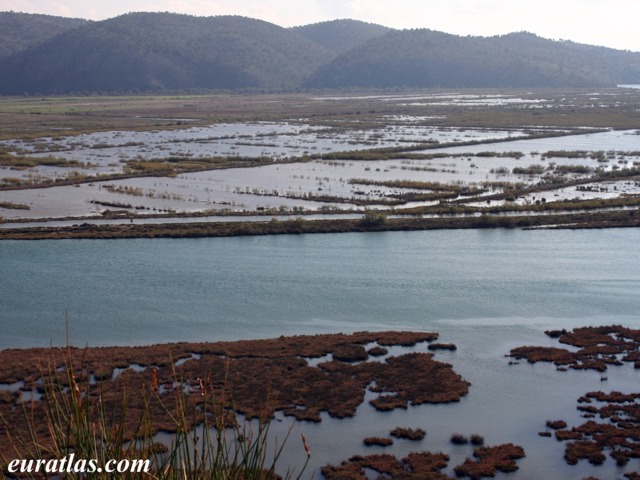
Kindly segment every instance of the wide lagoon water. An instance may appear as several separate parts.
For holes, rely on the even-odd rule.
[[[229,340],[324,332],[391,329],[435,330],[446,333],[463,325],[521,325],[542,327],[633,321],[640,310],[640,231],[633,229],[563,231],[476,230],[195,239],[74,240],[55,241],[5,241],[0,243],[0,290],[2,294],[0,321],[5,333],[0,340],[0,348],[60,345],[65,343],[65,310],[69,317],[72,344],[81,345],[133,345],[175,341]]]
[[[640,293],[640,229],[602,230],[477,230],[257,237],[206,239],[10,241],[0,242],[0,319],[4,333],[0,339],[1,348],[61,345],[65,344],[65,310],[69,317],[71,343],[79,346],[132,345],[179,341],[210,341],[361,330],[411,329],[441,332],[441,341],[456,343],[458,351],[437,353],[436,358],[449,362],[472,384],[469,395],[456,405],[424,405],[382,415],[364,403],[353,419],[335,420],[324,416],[321,424],[297,424],[284,461],[300,465],[304,457],[296,432],[303,429],[313,450],[312,471],[329,462],[336,463],[354,454],[387,452],[399,455],[422,449],[450,453],[452,468],[471,454],[471,447],[452,447],[447,440],[453,432],[483,434],[490,445],[514,441],[528,452],[517,473],[504,478],[524,479],[597,477],[603,479],[622,478],[622,470],[609,458],[601,468],[582,463],[576,468],[564,464],[562,443],[537,436],[547,419],[565,419],[571,427],[583,422],[575,408],[577,397],[590,390],[638,391],[639,374],[630,366],[610,369],[606,384],[597,372],[558,372],[551,365],[510,365],[503,355],[516,346],[526,344],[554,345],[542,332],[546,329],[618,323],[639,329]],[[385,436],[395,425],[426,428],[428,438],[417,444],[400,440],[389,449],[363,447],[362,438],[371,435]],[[292,423],[286,418],[273,429],[281,435]],[[625,470],[639,469],[635,460]]]

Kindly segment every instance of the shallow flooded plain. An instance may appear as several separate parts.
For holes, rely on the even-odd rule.
[[[0,148],[6,152],[0,165],[0,217],[8,221],[80,220],[101,217],[129,219],[144,216],[227,215],[235,213],[266,215],[332,213],[356,213],[366,209],[386,210],[390,213],[439,214],[443,212],[418,211],[415,207],[433,207],[451,201],[458,207],[502,207],[506,212],[514,205],[526,206],[542,202],[626,198],[640,193],[633,173],[640,163],[640,139],[639,130],[556,126],[547,122],[539,126],[486,127],[441,125],[450,119],[441,113],[464,106],[471,113],[480,108],[498,113],[543,110],[617,108],[629,95],[625,89],[603,93],[585,92],[558,98],[531,94],[433,92],[429,93],[339,97],[342,103],[367,101],[368,111],[344,116],[287,116],[278,121],[227,122],[190,126],[186,116],[169,128],[142,130],[117,130],[80,134],[14,138],[0,141]],[[314,109],[332,107],[339,98],[310,96],[305,99]],[[449,189],[449,196],[439,196],[436,192]],[[389,107],[406,113],[385,113]]]

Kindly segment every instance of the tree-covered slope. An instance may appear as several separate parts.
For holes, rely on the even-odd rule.
[[[640,80],[640,54],[578,44],[544,39],[528,33],[520,33],[491,37],[464,37],[428,30],[419,29],[389,32],[339,56],[308,79],[306,86],[336,88],[357,86],[366,87],[527,87],[573,87],[611,85]]]
[[[86,20],[52,16],[35,14],[29,14],[10,12],[0,12],[0,58],[3,58],[43,43],[48,40],[58,35],[71,29],[76,28],[87,23]]]
[[[338,20],[288,29],[263,21],[237,16],[200,17],[166,13],[133,13],[98,22],[34,15],[6,13],[0,15],[0,94],[160,92],[168,90],[263,89],[374,87],[563,87],[610,86],[619,83],[640,83],[640,54],[568,42],[547,40],[528,33],[516,33],[492,37],[464,37],[423,29],[401,31],[353,20]]]
[[[331,52],[286,29],[263,21],[234,16],[202,17],[163,13],[134,13],[99,22],[94,22],[59,35],[44,44],[4,60],[0,65],[0,93],[11,94],[26,92],[33,93],[60,93],[93,91],[98,92],[179,89],[287,88],[298,85],[317,68],[332,57]]]
[[[370,39],[379,37],[392,29],[384,26],[351,19],[341,19],[290,28],[291,30],[303,36],[312,41],[340,54],[363,44]]]

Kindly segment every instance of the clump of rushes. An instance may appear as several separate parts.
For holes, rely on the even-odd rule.
[[[470,438],[470,443],[475,446],[480,446],[484,445],[484,437],[481,437],[483,436],[477,434],[473,434]]]
[[[148,382],[141,390],[128,388],[126,376],[116,392],[103,389],[101,384],[94,385],[86,368],[75,369],[69,351],[67,365],[62,369],[49,368],[41,374],[40,401],[20,401],[27,434],[15,433],[8,429],[7,419],[0,417],[0,425],[6,432],[15,454],[11,458],[1,457],[6,467],[12,459],[28,461],[32,459],[59,460],[66,458],[95,459],[100,468],[112,460],[138,466],[138,472],[114,473],[90,473],[92,479],[135,479],[150,478],[162,480],[192,479],[231,480],[275,480],[283,477],[276,473],[276,465],[289,434],[272,449],[270,445],[269,426],[272,413],[267,408],[258,421],[258,425],[238,422],[231,400],[224,398],[228,390],[225,383],[216,396],[206,380],[197,379],[198,389],[174,375],[173,383],[176,393],[169,403],[159,395],[164,386],[159,384],[155,369],[151,370]],[[160,430],[168,431],[166,422],[157,418],[160,407],[171,421],[170,430],[174,432],[169,445],[158,441],[155,434]],[[297,477],[291,469],[284,474],[285,479],[301,478],[309,460],[311,452],[303,434],[301,450],[306,451],[306,458]],[[133,395],[143,397],[142,408],[134,408],[128,399]],[[54,478],[77,479],[78,473],[60,473]],[[28,478],[42,478],[42,468],[40,472],[28,474]],[[43,409],[44,416],[34,416],[34,409]],[[198,426],[192,429],[196,417]],[[44,417],[44,422],[33,420]]]

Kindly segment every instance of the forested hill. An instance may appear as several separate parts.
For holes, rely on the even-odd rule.
[[[90,23],[58,35],[45,43],[0,62],[0,94],[37,93],[148,91],[186,89],[220,89],[253,88],[282,89],[298,86],[313,72],[333,58],[334,54],[327,49],[289,30],[263,21],[236,16],[201,17],[164,13],[133,13],[103,21]]]
[[[87,23],[85,20],[34,14],[25,14],[10,12],[0,12],[0,59],[41,44],[59,34]]]
[[[490,37],[463,37],[430,30],[415,30],[391,31],[341,55],[312,75],[305,85],[310,87],[339,88],[352,86],[373,87],[575,87],[614,85],[618,83],[640,83],[640,54],[561,41],[547,40],[526,32]]]
[[[342,19],[338,20],[328,21],[297,27],[292,27],[291,30],[339,54],[343,53],[361,45],[370,39],[378,37],[391,30],[390,28],[384,26],[351,19]]]
[[[44,94],[235,90],[288,90],[300,88],[399,87],[560,87],[613,86],[619,83],[640,83],[640,54],[567,42],[548,41],[527,32],[491,37],[463,37],[430,30],[397,30],[353,20],[340,20],[287,29],[264,21],[236,16],[200,17],[166,13],[133,13],[102,21],[87,21],[37,15],[2,13],[0,19],[0,94]]]

